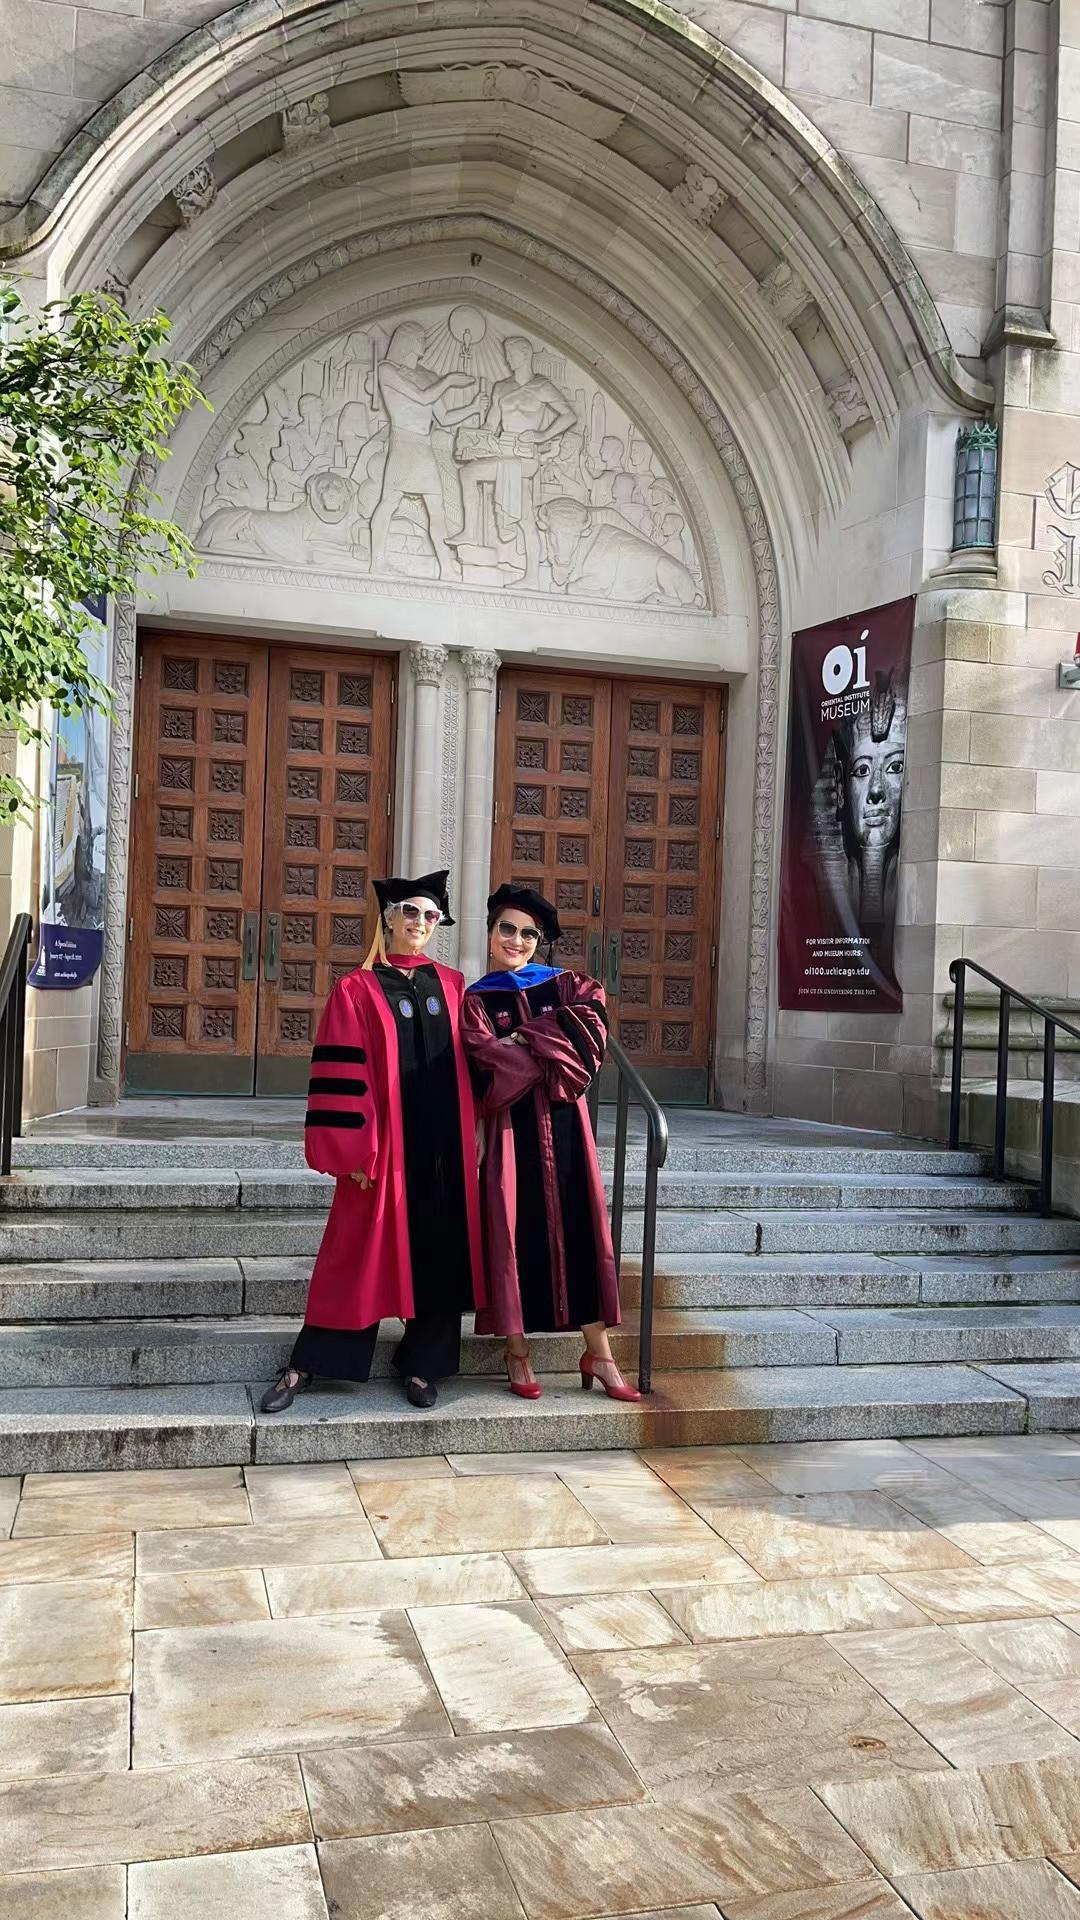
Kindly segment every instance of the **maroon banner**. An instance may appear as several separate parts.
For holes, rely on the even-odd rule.
[[[815,1011],[898,1012],[903,998],[894,970],[894,938],[914,599],[909,598],[793,634],[789,745],[779,915],[779,1007]]]

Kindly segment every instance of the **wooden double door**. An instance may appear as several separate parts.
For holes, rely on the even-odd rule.
[[[280,1095],[304,1092],[318,1015],[333,984],[363,960],[373,919],[368,903],[369,876],[386,873],[391,830],[393,661],[388,657],[307,647],[281,647],[171,633],[145,635],[140,643],[135,790],[129,907],[125,1087],[136,1092]]]
[[[558,958],[605,981],[614,1031],[660,1098],[697,1102],[708,1098],[716,992],[716,925],[718,912],[726,689],[716,686],[544,673],[504,669],[499,681],[492,877],[535,885],[556,903],[565,933]]]

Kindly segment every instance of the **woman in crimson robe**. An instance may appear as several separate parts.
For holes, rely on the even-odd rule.
[[[583,1387],[597,1379],[613,1399],[637,1400],[641,1396],[624,1381],[610,1350],[607,1328],[620,1322],[618,1287],[604,1191],[585,1095],[603,1062],[607,1030],[604,989],[590,977],[535,962],[542,937],[550,953],[561,934],[555,907],[530,887],[503,885],[487,901],[492,971],[468,989],[463,1009],[463,1040],[476,1080],[486,1136],[482,1172],[482,1208],[490,1302],[477,1312],[476,1331],[506,1336],[509,1389],[522,1398],[538,1398],[541,1391],[529,1365],[528,1333],[580,1327],[586,1344],[579,1365]]]
[[[368,1379],[381,1317],[403,1318],[406,1330],[392,1358],[409,1402],[420,1408],[436,1404],[436,1380],[458,1371],[462,1314],[485,1304],[476,1155],[476,1112],[459,1026],[465,983],[461,973],[426,960],[424,950],[439,923],[451,925],[444,870],[414,880],[375,881],[380,910],[379,931],[364,966],[341,979],[326,1004],[313,1051],[305,1130],[307,1165],[337,1178],[336,1192],[310,1283],[304,1324],[287,1366],[261,1402],[263,1411],[282,1411],[318,1376],[362,1382]]]

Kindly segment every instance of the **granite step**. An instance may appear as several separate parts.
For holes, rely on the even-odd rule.
[[[772,1145],[731,1140],[718,1141],[682,1139],[677,1131],[671,1141],[666,1168],[671,1171],[724,1173],[747,1177],[758,1174],[788,1174],[804,1179],[814,1175],[873,1174],[912,1177],[979,1177],[991,1173],[993,1159],[985,1150],[963,1149],[956,1152],[928,1143],[898,1141],[892,1148]],[[302,1128],[298,1126],[293,1134],[279,1138],[213,1136],[157,1139],[139,1137],[29,1136],[12,1143],[15,1170],[44,1172],[160,1169],[164,1163],[175,1170],[304,1171]],[[600,1156],[606,1172],[613,1164],[612,1120],[602,1113]],[[646,1149],[641,1139],[632,1137],[628,1145],[627,1170],[644,1171]]]
[[[21,1172],[0,1180],[0,1215],[106,1210],[141,1212],[197,1209],[206,1212],[328,1209],[336,1183],[307,1169],[229,1168],[221,1165],[212,1168],[66,1169]],[[804,1178],[782,1173],[722,1173],[664,1169],[659,1182],[659,1207],[665,1211],[735,1210],[800,1211],[923,1209],[950,1211],[1029,1211],[1035,1205],[1036,1192],[1029,1183],[940,1175],[930,1176],[875,1172],[816,1174]],[[644,1181],[638,1173],[629,1174],[623,1199],[630,1210],[644,1206]]]
[[[0,1326],[0,1388],[158,1386],[237,1383],[267,1383],[287,1363],[300,1322],[299,1316],[238,1316],[231,1318],[152,1318]],[[696,1370],[726,1366],[836,1365],[837,1333],[826,1321],[788,1310],[719,1312],[660,1312],[654,1320],[654,1368]],[[533,1367],[538,1374],[573,1372],[583,1347],[579,1333],[535,1335],[530,1342]],[[470,1324],[463,1333],[461,1374],[504,1377],[503,1341],[473,1335]],[[613,1348],[623,1368],[632,1373],[638,1365],[637,1315],[630,1312],[623,1327],[612,1331]],[[372,1366],[372,1378],[390,1377],[392,1353],[401,1333],[400,1321],[384,1321]],[[1015,1357],[1030,1358],[1034,1348],[1020,1346]],[[1011,1355],[998,1346],[992,1357],[1007,1358]],[[1059,1342],[1054,1354],[1074,1351]]]
[[[1080,1251],[1080,1219],[1041,1217],[1019,1213],[929,1211],[917,1209],[865,1210],[852,1207],[842,1210],[790,1210],[731,1212],[669,1210],[658,1214],[656,1237],[657,1258],[675,1253],[837,1254],[991,1254]],[[626,1218],[623,1243],[627,1253],[641,1253],[643,1215],[633,1211]]]
[[[0,1275],[5,1263],[172,1260],[174,1267],[183,1261],[234,1260],[242,1256],[315,1256],[326,1224],[326,1212],[244,1210],[234,1206],[225,1210],[145,1211],[108,1210],[0,1215]]]
[[[660,1309],[654,1317],[653,1370],[702,1372],[754,1367],[871,1366],[1007,1363],[1080,1359],[1080,1306],[861,1309],[824,1306],[812,1313],[788,1309]],[[0,1327],[0,1388],[151,1387],[269,1382],[287,1362],[300,1321],[295,1317],[151,1318]],[[533,1368],[540,1377],[573,1372],[583,1345],[577,1333],[535,1335],[530,1343]],[[465,1328],[460,1372],[464,1376],[503,1377],[502,1342],[477,1336]],[[628,1375],[636,1371],[639,1356],[636,1314],[611,1334],[614,1353]],[[389,1378],[400,1322],[385,1321],[375,1350],[372,1379]]]
[[[931,1305],[1060,1303],[1080,1302],[1080,1253],[1061,1252],[972,1256],[956,1255],[914,1256],[871,1254],[860,1256],[803,1254],[773,1255],[665,1253],[655,1279],[655,1305],[670,1308],[783,1307],[815,1310],[823,1306],[906,1306],[922,1301]],[[301,1285],[294,1262],[290,1279],[289,1262],[242,1262],[250,1289],[268,1311],[269,1298],[283,1299],[286,1285]],[[640,1270],[635,1259],[624,1261],[620,1290],[624,1302],[633,1304],[640,1297]]]
[[[256,1415],[250,1391],[241,1385],[122,1388],[0,1389],[0,1474],[247,1463],[289,1463],[454,1452],[520,1452],[836,1439],[1022,1433],[1035,1400],[1063,1426],[1080,1426],[1080,1368],[1073,1363],[1021,1369],[1028,1384],[1021,1392],[982,1368],[966,1366],[766,1367],[657,1374],[653,1396],[639,1405],[621,1405],[595,1391],[585,1395],[574,1375],[548,1376],[543,1397],[533,1404],[517,1400],[495,1379],[461,1378],[444,1384],[437,1407],[422,1413],[407,1407],[396,1384],[375,1380],[363,1388],[325,1388],[300,1397],[284,1415]]]

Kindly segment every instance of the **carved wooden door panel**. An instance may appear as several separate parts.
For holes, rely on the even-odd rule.
[[[279,648],[186,635],[148,635],[141,638],[136,787],[131,865],[125,1085],[134,1092],[302,1094],[319,1011],[333,984],[365,957],[370,921],[368,875],[385,873],[391,838],[393,659],[307,647]]]
[[[362,962],[370,939],[369,878],[389,871],[393,661],[388,657],[299,648],[277,648],[271,653],[264,856],[264,928],[259,1007],[256,1091],[261,1094],[303,1093],[319,1013],[334,983]]]
[[[509,878],[536,887],[556,903],[564,933],[559,956],[568,966],[599,973],[606,857],[606,825],[611,684],[609,679],[508,670],[499,675],[496,751],[496,805],[492,857],[493,885]]]
[[[250,1093],[257,1004],[257,947],[261,884],[268,655],[264,647],[181,635],[151,635],[141,641],[135,804],[128,931],[126,1084],[129,1089]]]
[[[697,684],[618,681],[614,683],[608,852],[606,981],[618,1012],[617,1029],[622,1045],[662,1098],[703,1101],[708,1093],[716,987],[714,960],[722,795],[722,756],[725,689]]]
[[[716,985],[714,950],[718,904],[723,731],[726,691],[719,687],[504,670],[499,681],[492,878],[528,881],[556,901],[566,934],[558,956],[567,964],[593,973],[606,984],[613,1028],[661,1098],[703,1102],[709,1091]]]

